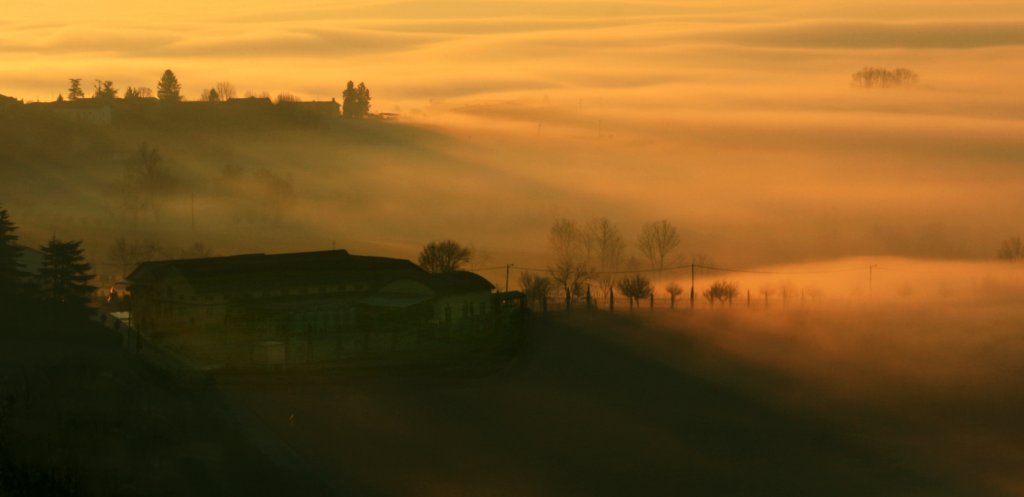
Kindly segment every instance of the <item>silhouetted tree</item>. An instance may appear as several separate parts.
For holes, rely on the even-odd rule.
[[[125,91],[124,94],[123,99],[126,100],[130,100],[139,98],[139,97],[134,88],[130,86],[128,86]]]
[[[164,255],[164,250],[157,242],[150,240],[144,240],[128,241],[123,237],[119,237],[109,249],[109,253],[112,263],[120,267],[121,272],[120,277],[124,277],[131,273],[131,271],[141,263],[156,260]]]
[[[714,302],[717,300],[723,303],[727,301],[731,304],[733,300],[738,294],[738,290],[736,284],[725,281],[717,281],[712,284],[712,286],[704,291],[703,295],[709,302],[712,307],[714,306]]]
[[[20,292],[27,276],[20,260],[22,249],[17,243],[19,237],[15,234],[17,227],[9,218],[8,211],[0,206],[0,297]]]
[[[168,68],[163,74],[157,85],[157,96],[161,101],[170,102],[177,102],[181,100],[181,95],[180,93],[181,87],[174,73]]]
[[[603,297],[607,297],[615,282],[615,277],[611,273],[620,269],[623,261],[626,245],[620,231],[616,225],[606,218],[597,218],[590,221],[586,226],[583,234],[586,246],[587,257],[595,268],[595,280]]]
[[[666,290],[670,296],[670,308],[674,309],[676,299],[683,291],[682,287],[676,282],[672,282],[666,286]]]
[[[640,300],[649,297],[652,293],[652,288],[650,280],[641,274],[634,274],[629,276],[625,277],[618,281],[617,286],[621,294],[629,298],[630,308],[633,309],[633,303],[635,300],[639,307]]]
[[[118,90],[113,87],[113,82],[108,80],[102,81],[97,79],[94,83],[94,99],[112,100],[116,98]]]
[[[237,93],[234,85],[229,82],[224,81],[216,83],[215,87],[220,98],[224,101],[226,101],[232,98],[235,98]]]
[[[369,112],[371,98],[369,91],[362,82],[356,87],[352,81],[349,81],[343,93],[343,97],[342,112],[344,117],[355,118],[359,118],[366,117]]]
[[[69,78],[70,86],[68,92],[67,100],[76,100],[84,97],[85,95],[83,90],[81,86],[81,78]]]
[[[643,225],[638,236],[638,246],[641,252],[650,262],[652,269],[657,269],[660,275],[664,268],[666,259],[680,244],[680,238],[677,230],[667,219]]]
[[[419,265],[426,271],[430,273],[440,273],[456,271],[462,266],[470,261],[471,257],[471,251],[452,240],[446,240],[439,242],[430,242],[423,248],[419,256]]]
[[[178,258],[183,259],[189,259],[206,258],[214,256],[211,248],[200,242],[196,242],[191,245],[179,251]]]
[[[220,96],[216,89],[212,88],[213,89],[204,89],[199,100],[209,102],[217,102],[221,100]]]
[[[541,308],[546,308],[546,302],[553,288],[553,282],[551,278],[539,275],[529,272],[523,272],[520,276],[520,286],[531,308],[536,308],[535,305]]]
[[[1012,261],[1024,259],[1024,244],[1020,236],[1014,236],[1002,241],[999,249],[996,255],[998,259],[1003,260]]]
[[[563,218],[556,221],[553,225],[549,234],[549,242],[555,257],[555,264],[549,267],[553,280],[560,286],[565,298],[565,303],[568,309],[574,298],[583,296],[587,283],[594,273],[587,256],[585,235],[578,227],[575,222]]]
[[[45,299],[66,305],[68,310],[85,310],[85,306],[90,300],[95,288],[88,283],[95,277],[91,274],[92,266],[84,259],[81,247],[81,241],[62,242],[53,237],[49,243],[41,247],[44,256],[42,265],[39,271],[39,277],[42,293]]]
[[[873,88],[877,87],[884,88],[914,84],[918,82],[918,75],[914,72],[908,69],[902,68],[897,68],[893,70],[871,67],[866,67],[852,75],[852,83],[856,86],[864,88]]]

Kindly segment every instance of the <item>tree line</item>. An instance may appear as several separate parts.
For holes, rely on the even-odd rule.
[[[87,311],[87,305],[92,299],[96,288],[89,283],[94,277],[91,266],[85,259],[81,245],[82,241],[63,241],[54,237],[39,249],[43,255],[42,264],[34,274],[27,271],[22,262],[22,247],[18,244],[17,225],[10,219],[6,209],[0,206],[0,298],[6,303],[16,301],[48,304],[67,314],[82,315]]]
[[[369,90],[362,81],[357,85],[350,80],[343,91],[342,116],[353,118],[363,118],[369,115],[371,98]],[[166,69],[156,84],[156,98],[162,102],[180,102],[186,99],[181,92],[181,85],[177,77],[171,69]],[[198,101],[213,102],[226,101],[237,97],[237,90],[233,84],[223,80],[211,88],[203,88]],[[95,79],[93,86],[91,99],[111,101],[117,99],[120,91],[111,80]],[[69,78],[69,86],[66,93],[66,101],[74,101],[87,98],[81,78]],[[122,100],[148,99],[154,96],[153,89],[148,87],[134,87],[128,86],[123,93]],[[292,94],[283,93],[278,95],[277,103],[301,101]],[[245,96],[252,97],[269,98],[269,94],[257,94],[250,92]],[[57,100],[65,102],[65,97],[62,93]]]

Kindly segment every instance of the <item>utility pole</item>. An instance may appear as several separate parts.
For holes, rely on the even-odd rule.
[[[195,232],[195,217],[194,204],[195,196],[193,191],[191,194],[191,228],[194,235]]]
[[[510,269],[514,264],[510,263],[506,265],[506,269],[505,288],[505,293],[509,292],[508,291],[509,285],[509,277]]]
[[[695,298],[694,282],[695,276],[694,278],[695,272],[695,263],[691,262],[691,280],[690,303],[690,308],[692,309],[694,308]]]

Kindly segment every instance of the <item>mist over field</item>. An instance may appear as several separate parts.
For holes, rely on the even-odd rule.
[[[452,238],[478,249],[476,266],[545,264],[547,230],[555,218],[609,217],[632,239],[642,223],[665,218],[681,228],[683,254],[712,254],[717,261],[743,266],[874,255],[953,259],[991,259],[1001,239],[1021,233],[1022,114],[1022,8],[1014,3],[906,2],[819,4],[815,2],[560,2],[447,2],[369,2],[353,5],[300,2],[286,10],[269,3],[186,4],[154,21],[139,18],[156,6],[143,2],[110,10],[60,6],[45,23],[27,2],[10,6],[0,39],[0,94],[52,101],[70,77],[113,79],[118,86],[152,86],[163,68],[173,67],[191,99],[218,81],[233,81],[240,91],[289,92],[307,99],[339,98],[345,80],[366,81],[373,94],[373,111],[399,113],[398,122],[352,124],[327,131],[230,129],[65,129],[52,137],[59,149],[20,143],[4,148],[0,195],[34,244],[56,233],[85,240],[90,252],[100,254],[103,237],[151,237],[179,247],[199,240],[221,254],[340,247],[409,258],[430,239]],[[154,202],[158,212],[125,218],[112,191],[126,157],[144,142],[159,148],[177,185]],[[851,85],[851,74],[866,66],[911,68],[921,80],[910,88],[864,89]],[[195,195],[196,229],[191,228],[191,194]],[[228,164],[245,179],[225,179]],[[267,197],[270,183],[284,189]]]
[[[213,299],[159,300],[153,323],[132,322],[134,295],[101,305],[129,315],[91,323],[54,302],[37,302],[18,272],[1,266],[20,300],[0,299],[0,489],[56,481],[100,495],[136,495],[178,489],[192,495],[463,495],[839,495],[1022,496],[1024,309],[1024,1],[526,0],[205,1],[5,0],[0,13],[0,200],[24,246],[80,239],[101,293],[122,284],[139,262],[161,259],[345,249],[354,254],[415,260],[428,241],[455,240],[473,254],[465,268],[489,279],[496,291],[524,289],[522,308],[483,291],[478,314],[462,300],[461,317],[485,324],[473,332],[451,326],[451,308],[439,293],[415,304],[396,298],[356,322],[351,311],[378,304],[323,288],[235,288]],[[44,103],[67,97],[68,78],[81,78],[88,97],[94,81],[110,80],[118,90],[153,88],[167,68],[177,74],[186,103],[116,102],[109,125],[73,121]],[[365,82],[372,96],[369,118],[312,118],[275,103],[249,113],[194,102],[220,82],[232,82],[239,96],[340,103],[348,81]],[[662,261],[643,253],[637,236],[661,220],[678,229],[679,242]],[[235,352],[251,367],[192,362],[172,338],[219,345],[191,358],[209,362]],[[164,338],[187,379],[156,364]],[[630,276],[654,289],[633,300],[621,286]],[[597,241],[595,226],[622,237],[624,250]],[[245,337],[231,344],[219,327],[231,324]],[[393,322],[417,305],[416,325]],[[508,335],[486,328],[511,315]],[[253,281],[281,275],[278,265],[263,270]],[[273,310],[249,313],[252,297]],[[334,360],[314,363],[310,349]]]

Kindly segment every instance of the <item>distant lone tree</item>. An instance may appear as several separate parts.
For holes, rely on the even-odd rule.
[[[588,259],[593,261],[595,269],[595,280],[603,297],[607,298],[615,283],[613,272],[619,270],[623,262],[626,244],[618,227],[607,218],[595,218],[585,225],[582,230]]]
[[[469,262],[471,258],[471,251],[452,240],[446,240],[439,242],[431,242],[424,246],[419,256],[419,265],[426,271],[430,273],[441,273],[457,271],[465,264]]]
[[[677,249],[680,244],[680,237],[676,228],[666,220],[663,220],[643,225],[638,236],[638,246],[641,252],[650,262],[652,269],[656,269],[660,273],[664,270],[666,260],[671,253]]]
[[[560,286],[565,298],[566,309],[570,308],[574,298],[583,296],[587,285],[594,273],[593,268],[588,259],[586,237],[584,231],[580,229],[574,221],[563,218],[556,220],[549,233],[549,243],[555,256],[555,264],[549,267],[549,271],[555,283]]]
[[[205,89],[202,93],[200,99],[201,101],[210,102],[217,102],[221,100],[220,95],[214,87],[210,89]]]
[[[366,117],[369,113],[370,103],[371,97],[368,89],[362,82],[356,87],[352,81],[349,81],[346,88],[343,93],[343,97],[342,112],[344,117],[355,118],[361,118]]]
[[[670,297],[670,308],[674,309],[676,299],[678,295],[682,294],[683,290],[681,286],[677,282],[673,282],[666,286],[666,290]]]
[[[732,301],[738,294],[737,286],[733,283],[725,281],[717,281],[712,284],[712,286],[703,292],[703,295],[708,301],[712,308],[716,300],[717,300],[723,303],[727,302],[731,305]]]
[[[902,68],[898,68],[891,70],[882,68],[866,67],[852,75],[852,85],[863,88],[885,88],[910,85],[918,83],[918,74],[908,69]]]
[[[41,286],[42,293],[45,299],[65,305],[69,311],[84,311],[95,289],[89,282],[95,277],[91,274],[92,266],[84,259],[80,241],[74,241],[64,242],[53,238],[50,242],[40,248],[44,256],[42,265],[38,274]]]
[[[9,218],[8,211],[0,206],[0,299],[18,292],[21,288],[27,275],[20,261],[22,249],[17,243],[18,237],[15,233],[17,227]]]
[[[77,100],[85,97],[84,91],[81,86],[81,78],[69,78],[70,86],[68,90],[68,95],[67,100]]]
[[[94,94],[93,99],[112,100],[116,98],[118,90],[113,87],[113,82],[108,80],[103,81],[96,79],[94,85]]]
[[[1014,236],[1002,241],[1000,247],[997,252],[997,259],[1008,261],[1015,261],[1024,259],[1024,243],[1020,236]]]
[[[641,274],[635,274],[630,276],[625,277],[618,282],[617,286],[622,294],[626,296],[629,300],[630,309],[632,309],[634,300],[639,307],[640,300],[649,297],[652,293],[652,288],[650,280]]]
[[[235,86],[231,82],[223,81],[219,82],[215,85],[215,89],[220,98],[224,101],[231,99],[236,97],[237,93]]]
[[[166,102],[177,102],[181,100],[181,87],[174,73],[168,68],[163,74],[157,85],[157,95],[160,100]]]

